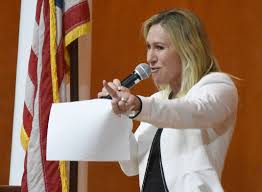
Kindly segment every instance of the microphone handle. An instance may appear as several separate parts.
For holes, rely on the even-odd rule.
[[[141,79],[139,75],[134,71],[134,72],[121,81],[121,85],[127,88],[131,88],[140,81],[141,81]]]
[[[131,88],[140,81],[141,81],[141,79],[139,75],[135,72],[134,72],[131,74],[123,80],[121,81],[121,85],[127,88]],[[112,99],[110,95],[105,96],[101,97],[101,98],[106,99]]]
[[[113,98],[109,95],[105,96],[100,97],[100,99],[111,99]]]

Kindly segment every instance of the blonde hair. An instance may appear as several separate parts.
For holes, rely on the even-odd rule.
[[[170,36],[177,50],[181,60],[182,66],[182,71],[181,88],[175,97],[181,97],[185,95],[203,76],[211,72],[220,71],[219,65],[218,64],[209,47],[208,43],[207,36],[200,21],[198,17],[188,10],[182,9],[173,9],[171,10],[162,12],[151,17],[144,22],[143,29],[145,40],[152,25],[160,24]],[[170,86],[164,86],[164,88],[158,87],[165,92],[171,91]]]

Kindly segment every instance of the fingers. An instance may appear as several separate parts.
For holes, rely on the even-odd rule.
[[[126,103],[126,108],[130,111],[136,111],[140,110],[141,104],[138,98],[136,98],[138,97],[134,95],[130,95],[128,98],[128,99]]]
[[[117,88],[121,86],[121,82],[117,79],[114,79],[113,82],[106,82],[104,79],[103,84],[103,86],[102,91],[97,94],[98,99],[99,98],[104,97],[110,95],[108,91],[109,90],[111,90],[110,93],[112,93],[112,91],[111,89],[115,90],[115,92],[119,89]],[[109,86],[110,88],[107,87]],[[108,86],[105,86],[106,85]]]
[[[113,98],[118,99],[116,98],[120,99],[119,98],[117,94],[117,88],[114,84],[110,82],[108,84],[104,79],[103,84],[103,85],[106,91],[112,98],[113,100]]]
[[[118,93],[118,98],[112,98],[111,105],[112,103],[112,111],[113,109],[114,113],[119,114],[123,114],[127,113],[130,109],[129,110],[128,97],[127,95],[123,96],[125,94]]]
[[[130,95],[132,96],[128,97],[128,99],[126,103],[126,107],[130,110],[128,111],[131,111],[135,109],[135,102],[136,104],[135,100],[135,96],[134,95]]]
[[[137,97],[131,94],[128,88],[121,86],[121,84],[120,80],[116,79],[114,79],[113,82],[108,82],[104,80],[103,83],[103,87],[102,91],[98,93],[98,98],[99,98],[110,95],[112,99],[111,103],[113,112],[117,114],[125,114],[139,107],[140,106],[137,107],[137,103],[140,104],[139,100],[138,102],[135,100],[138,100]]]
[[[111,103],[112,105],[112,109],[115,114],[121,114],[121,109],[119,107],[119,103],[118,105],[119,101],[118,99],[112,99]]]
[[[119,79],[114,79],[113,82],[116,86],[116,87],[120,87],[121,85],[121,83]]]
[[[117,91],[128,92],[129,93],[130,92],[129,89],[123,86],[119,86],[117,89],[119,90]]]
[[[97,97],[99,98],[104,97],[108,95],[108,93],[102,92],[98,92]]]
[[[126,113],[128,111],[127,104],[127,100],[129,100],[124,97],[121,97],[120,101],[118,101],[118,107],[120,112],[122,113]]]
[[[117,114],[121,113],[123,114],[127,114],[131,112],[132,111],[139,111],[141,106],[141,104],[139,100],[135,95],[129,94],[124,94],[120,97],[122,98],[116,103],[115,107],[115,111],[114,112],[118,113]]]

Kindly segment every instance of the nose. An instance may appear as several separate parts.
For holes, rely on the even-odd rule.
[[[153,49],[148,49],[147,52],[147,63],[151,66],[155,65],[155,64],[157,61],[157,57]]]

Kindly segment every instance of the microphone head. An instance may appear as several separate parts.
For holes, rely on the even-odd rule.
[[[135,71],[139,76],[141,79],[141,80],[145,80],[145,79],[149,78],[149,77],[151,74],[151,69],[149,65],[145,63],[140,63],[142,64],[137,65],[135,69]]]

